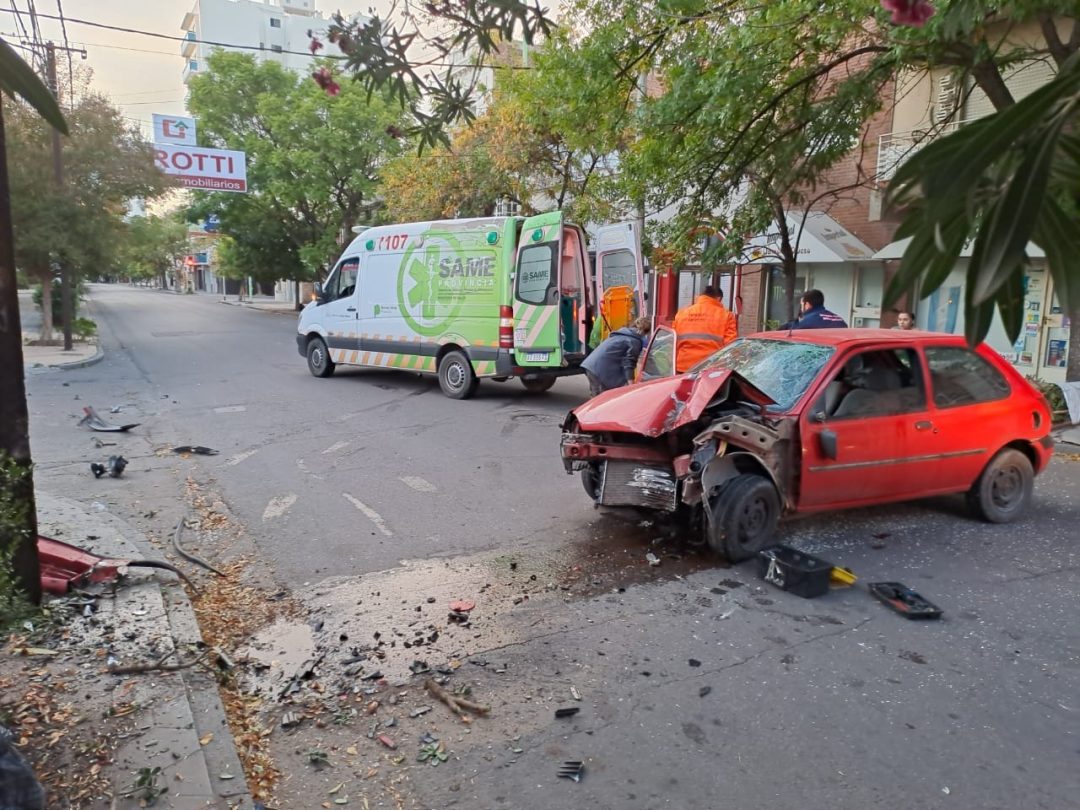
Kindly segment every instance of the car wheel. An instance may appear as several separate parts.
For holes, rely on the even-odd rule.
[[[466,399],[471,397],[475,392],[479,382],[466,355],[459,351],[451,351],[444,356],[438,365],[438,379],[443,393],[448,397],[455,399]]]
[[[556,378],[552,376],[543,376],[534,378],[521,378],[522,383],[527,392],[535,394],[546,392],[554,385]]]
[[[993,457],[984,469],[967,495],[969,507],[978,518],[993,523],[1006,523],[1014,521],[1025,512],[1032,495],[1034,472],[1030,459],[1021,451],[1011,448],[1006,448]]]
[[[589,497],[595,502],[599,501],[600,495],[600,487],[601,477],[598,465],[594,464],[590,464],[581,471],[581,480],[584,488]]]
[[[331,361],[326,344],[321,337],[315,337],[309,341],[307,348],[307,358],[309,371],[314,377],[325,378],[331,376],[335,369],[335,364]]]
[[[738,476],[725,486],[712,502],[712,513],[708,519],[707,534],[709,546],[733,562],[745,560],[772,544],[781,509],[779,496],[773,483],[762,475],[754,474],[744,474]]]

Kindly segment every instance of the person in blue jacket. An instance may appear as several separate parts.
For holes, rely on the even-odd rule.
[[[651,322],[647,317],[640,317],[628,326],[614,331],[589,354],[582,363],[590,384],[590,392],[593,397],[604,391],[623,386],[633,381],[634,372],[641,352],[651,330]]]
[[[839,316],[824,308],[824,296],[822,292],[815,289],[805,291],[801,298],[800,307],[800,317],[796,320],[780,326],[780,330],[799,329],[845,328],[849,325]]]

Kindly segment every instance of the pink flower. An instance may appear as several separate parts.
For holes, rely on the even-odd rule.
[[[314,56],[319,50],[323,49],[324,45],[317,37],[312,37],[312,38],[309,44],[309,49]]]
[[[921,27],[934,15],[935,10],[928,0],[880,0],[882,7],[891,12],[893,24],[917,27]]]
[[[312,77],[316,84],[330,96],[336,96],[340,93],[341,89],[340,85],[334,80],[333,75],[328,68],[323,67],[313,73]]]

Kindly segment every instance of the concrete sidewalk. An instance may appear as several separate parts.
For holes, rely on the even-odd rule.
[[[103,359],[104,355],[96,340],[84,342],[76,340],[71,351],[65,351],[62,346],[29,346],[29,341],[36,340],[40,336],[41,320],[40,309],[33,304],[31,289],[18,290],[18,296],[23,342],[24,369],[34,373],[55,370],[80,368],[94,364]],[[84,298],[84,305],[88,313],[92,311],[92,305]],[[57,334],[62,340],[62,334],[56,329]]]
[[[231,300],[227,298],[222,298],[221,303],[233,306],[240,306],[270,312],[281,314],[293,314],[297,312],[294,302],[283,301],[279,301],[271,297],[249,297],[242,300]]]
[[[153,786],[163,791],[154,806],[178,810],[253,807],[212,673],[198,665],[176,671],[155,670],[127,675],[112,675],[106,668],[153,665],[169,652],[176,653],[167,663],[193,660],[204,647],[188,596],[173,573],[133,567],[118,585],[90,586],[64,601],[78,603],[73,611],[52,600],[49,611],[62,617],[42,642],[52,652],[46,660],[13,656],[2,665],[16,693],[32,684],[77,705],[70,730],[58,729],[63,743],[35,753],[34,728],[20,730],[31,738],[26,749],[43,783],[58,803],[74,797],[61,793],[80,777],[71,769],[88,767],[79,751],[91,740],[97,745],[94,792],[110,794],[113,810],[139,807],[143,793],[131,794],[141,772],[159,767]],[[39,491],[37,501],[40,533],[106,557],[135,560],[162,559],[142,534],[97,503],[91,506]],[[72,758],[71,767],[59,761],[65,756]]]

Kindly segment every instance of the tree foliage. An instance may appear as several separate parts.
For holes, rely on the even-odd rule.
[[[145,279],[162,278],[187,252],[187,225],[176,216],[137,216],[127,221],[120,256],[120,271],[132,279]]]
[[[198,192],[190,214],[194,219],[217,213],[221,232],[232,238],[234,266],[262,280],[308,278],[337,256],[339,234],[371,220],[375,206],[379,167],[403,149],[396,135],[403,113],[377,93],[369,97],[359,86],[351,85],[337,96],[328,96],[312,83],[272,62],[259,63],[250,55],[216,51],[208,60],[207,70],[191,81],[189,108],[199,120],[199,138],[204,145],[246,151],[249,194]]]

